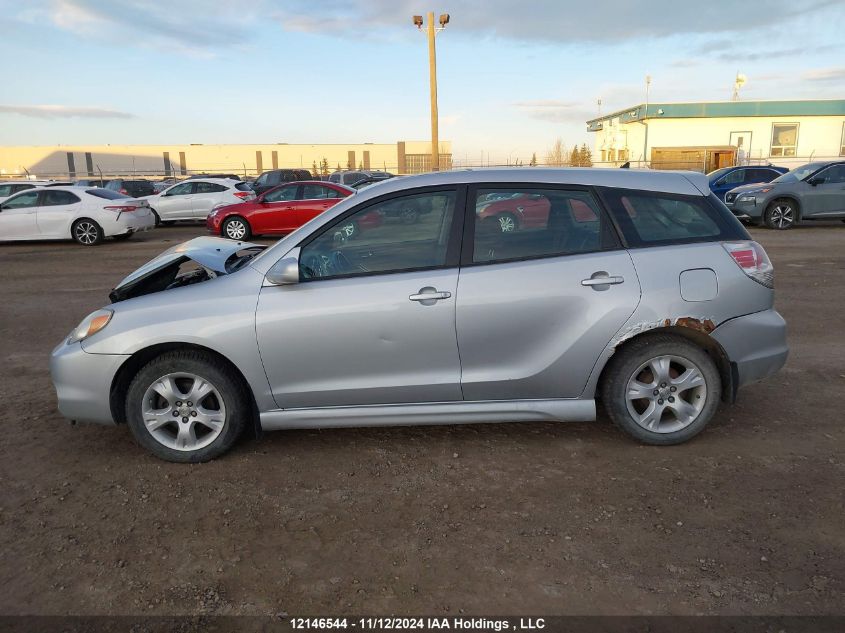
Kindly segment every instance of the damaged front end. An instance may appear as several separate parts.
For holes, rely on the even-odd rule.
[[[197,237],[169,249],[142,266],[126,277],[109,293],[111,303],[175,288],[204,282],[222,275],[230,274],[238,270],[267,247],[258,244],[236,241],[215,237]]]

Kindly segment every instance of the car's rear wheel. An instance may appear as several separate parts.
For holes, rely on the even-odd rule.
[[[78,243],[87,246],[91,246],[99,244],[104,240],[104,234],[103,230],[98,223],[91,219],[87,218],[82,218],[75,221],[71,228],[71,234],[73,239]]]
[[[135,439],[145,448],[161,459],[174,462],[205,462],[226,453],[242,433],[246,425],[250,411],[247,397],[240,381],[233,370],[223,365],[209,354],[192,351],[177,351],[163,354],[146,364],[131,381],[126,400],[126,419]]]
[[[777,199],[768,206],[764,215],[764,221],[766,226],[771,229],[780,230],[784,230],[792,228],[796,224],[797,218],[797,210],[794,202],[787,199]]]
[[[155,221],[155,225],[156,227],[161,225],[162,221],[160,217],[157,212],[153,209],[151,209],[151,211],[154,216]]]
[[[244,219],[240,217],[232,217],[225,220],[220,231],[225,238],[236,240],[247,240],[251,238],[252,234],[251,228],[248,222]]]
[[[719,372],[712,358],[697,345],[681,337],[669,335],[651,335],[631,342],[620,350],[611,360],[603,381],[601,393],[604,406],[613,422],[629,435],[642,442],[655,445],[669,445],[685,442],[701,432],[708,423],[718,407],[721,394],[721,384]]]

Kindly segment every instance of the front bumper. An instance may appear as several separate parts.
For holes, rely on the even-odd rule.
[[[788,354],[788,348],[786,338],[786,322],[776,310],[771,309],[735,318],[723,323],[710,334],[720,344],[727,354],[734,370],[735,388],[763,379],[775,373],[785,364]]]
[[[80,343],[67,344],[63,341],[53,350],[50,361],[51,376],[57,395],[59,410],[63,416],[71,420],[108,424],[115,424],[110,408],[110,390],[115,375],[120,367],[130,356],[126,355],[92,354],[84,351]]]
[[[758,205],[757,202],[748,202],[738,199],[728,205],[726,205],[736,217],[744,219],[759,219],[762,215],[762,206]]]

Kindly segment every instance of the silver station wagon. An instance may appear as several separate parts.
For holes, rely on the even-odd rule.
[[[662,445],[684,442],[703,430],[722,401],[733,402],[740,387],[776,372],[787,360],[786,323],[773,308],[773,268],[764,250],[709,190],[706,177],[696,173],[597,169],[514,169],[443,172],[388,180],[358,192],[270,247],[203,236],[172,248],[127,277],[111,293],[112,304],[89,315],[52,353],[51,367],[61,413],[73,420],[128,425],[140,445],[169,461],[198,462],[222,455],[244,434],[277,429],[525,421],[582,421],[595,419],[598,400],[618,427],[640,442]],[[400,211],[415,208],[413,223]]]

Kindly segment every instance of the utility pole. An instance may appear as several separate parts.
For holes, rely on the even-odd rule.
[[[450,18],[449,14],[440,14],[439,19],[439,27],[435,27],[434,12],[427,12],[427,31],[429,57],[431,127],[431,155],[432,171],[439,171],[440,167],[439,150],[439,131],[437,95],[436,56],[436,46],[435,42],[436,34],[444,29],[449,22]],[[414,16],[413,21],[418,30],[422,30],[423,22],[422,16]]]

